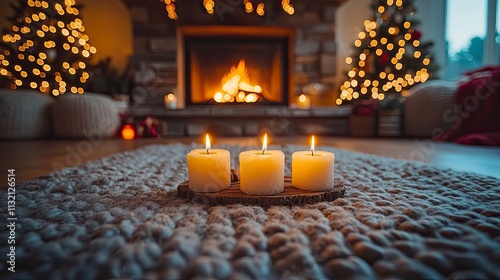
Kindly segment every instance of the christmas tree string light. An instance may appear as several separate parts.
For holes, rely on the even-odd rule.
[[[12,26],[10,30],[6,30],[0,41],[0,77],[9,82],[12,89],[19,87],[36,89],[42,92],[56,96],[69,92],[83,94],[84,90],[83,86],[89,77],[88,68],[91,56],[97,52],[96,48],[89,44],[89,36],[85,34],[85,28],[79,16],[81,6],[76,5],[75,0],[49,0],[43,1],[19,0],[17,5],[11,3],[16,15],[10,19]]]
[[[413,20],[414,11],[413,0],[374,0],[372,6],[375,16],[373,20],[364,20],[364,30],[360,31],[354,43],[356,53],[346,58],[345,63],[352,66],[351,70],[347,72],[347,79],[340,86],[340,96],[335,100],[338,105],[360,98],[368,99],[383,100],[390,94],[404,95],[404,91],[417,83],[425,83],[437,67],[430,62],[432,57],[430,50],[432,43],[420,43],[421,33],[414,27],[418,24]]]

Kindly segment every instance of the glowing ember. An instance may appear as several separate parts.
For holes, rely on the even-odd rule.
[[[241,59],[236,67],[235,66],[231,67],[230,72],[223,77],[221,83],[221,90],[215,93],[213,97],[215,101],[219,103],[236,102],[243,102],[250,103],[257,102],[261,97],[262,87],[258,85],[253,85],[251,84],[245,60]]]

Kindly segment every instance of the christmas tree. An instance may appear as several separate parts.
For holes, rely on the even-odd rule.
[[[55,96],[69,92],[82,94],[84,92],[83,85],[89,77],[88,69],[91,55],[96,53],[96,48],[89,44],[89,38],[85,31],[82,20],[78,17],[81,6],[75,4],[75,0],[47,0],[43,1],[19,0],[17,4],[11,4],[16,16],[8,19],[12,24],[11,29],[4,30],[4,34],[0,43],[0,76],[13,89],[20,87],[36,89],[44,93],[50,93]]]
[[[347,79],[341,86],[340,96],[336,101],[337,106],[358,98],[382,100],[389,95],[401,96],[404,91],[417,83],[425,83],[437,67],[431,63],[432,57],[430,50],[432,43],[428,42],[424,43],[420,42],[421,32],[416,29],[418,22],[413,19],[415,11],[412,0],[374,0],[372,6],[375,17],[371,20],[364,20],[364,30],[360,31],[354,44],[356,48],[354,55],[346,58],[346,63],[353,66],[347,74]]]

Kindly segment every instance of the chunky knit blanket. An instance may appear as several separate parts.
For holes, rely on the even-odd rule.
[[[500,179],[453,171],[414,162],[398,160],[322,147],[336,153],[335,181],[347,187],[346,196],[333,202],[289,207],[264,207],[237,205],[210,207],[176,198],[176,186],[187,178],[186,153],[195,147],[177,144],[149,146],[138,150],[119,154],[35,179],[16,187],[15,273],[6,270],[11,266],[5,261],[11,249],[6,241],[10,231],[5,225],[7,218],[5,210],[1,212],[0,279],[303,279],[369,279],[373,278],[390,279],[500,279]],[[283,150],[286,156],[286,174],[290,174],[291,153],[308,147],[285,145],[274,148]],[[226,146],[231,152],[233,168],[237,168],[238,152],[252,147]],[[1,191],[2,210],[6,208],[7,194]]]

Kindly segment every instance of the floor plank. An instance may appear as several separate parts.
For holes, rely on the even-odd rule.
[[[6,182],[7,169],[15,168],[17,182],[26,181],[64,167],[73,166],[121,152],[136,149],[143,146],[154,144],[185,143],[203,143],[202,137],[194,138],[152,139],[138,139],[131,141],[127,141],[119,139],[111,139],[99,141],[81,140],[41,140],[19,141],[0,141],[0,172],[5,174],[2,181]],[[457,145],[453,143],[437,143],[427,140],[397,139],[388,139],[378,138],[374,139],[333,137],[320,137],[317,146],[330,146],[349,150],[395,158],[427,162],[435,165],[460,171],[469,171],[500,178],[500,148]],[[225,138],[215,139],[214,146],[218,144],[246,144],[259,146],[259,139],[252,137],[246,138]],[[282,138],[278,137],[270,140],[271,144],[276,143],[299,144],[308,145],[309,139],[305,137],[290,137]],[[0,185],[4,186],[7,184],[0,181]]]

